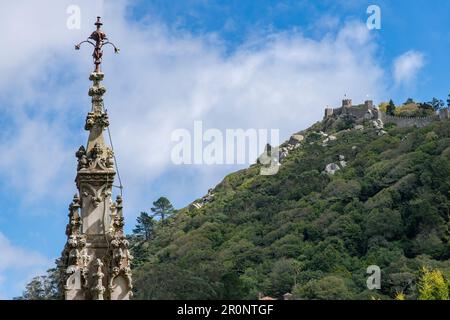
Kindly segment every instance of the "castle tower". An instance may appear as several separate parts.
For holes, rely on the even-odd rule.
[[[350,99],[343,99],[342,102],[342,107],[344,108],[348,108],[352,107],[352,100]]]
[[[118,49],[107,39],[106,35],[101,29],[102,24],[99,16],[95,24],[97,28],[88,39],[75,46],[78,51],[81,44],[87,42],[94,46],[93,56],[95,68],[89,78],[92,82],[88,95],[92,97],[92,106],[86,117],[85,130],[90,131],[86,146],[81,146],[75,154],[78,161],[75,183],[78,190],[69,207],[69,222],[66,228],[67,241],[59,261],[59,268],[61,272],[61,289],[66,300],[128,300],[132,294],[132,284],[130,264],[132,258],[128,249],[128,242],[123,232],[124,221],[122,211],[122,196],[118,195],[115,202],[111,200],[113,183],[116,173],[113,149],[105,143],[103,132],[109,125],[108,116],[103,104],[103,96],[106,90],[101,81],[105,78],[100,69],[103,54],[102,47],[107,44],[111,44],[117,53]]]
[[[373,103],[373,101],[371,100],[366,100],[364,103],[365,107],[368,109],[372,109],[374,108]]]
[[[331,108],[327,107],[326,109],[325,107],[325,111],[324,118],[332,117],[333,116],[333,112],[334,112],[333,108]]]

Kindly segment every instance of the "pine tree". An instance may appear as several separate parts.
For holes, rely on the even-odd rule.
[[[436,111],[438,111],[444,107],[445,105],[443,101],[439,99],[435,98],[433,98],[428,104]]]
[[[172,205],[169,200],[165,197],[160,197],[159,199],[154,202],[153,201],[153,206],[151,209],[152,213],[153,211],[153,216],[158,216],[160,217],[162,222],[168,217],[174,213],[174,209]]]
[[[143,240],[146,241],[150,240],[151,237],[154,229],[154,224],[155,222],[152,216],[150,216],[145,212],[141,212],[139,217],[137,219],[137,223],[134,229],[133,230],[133,234],[137,236],[138,238]]]
[[[395,110],[396,108],[394,103],[392,99],[389,102],[389,103],[386,109],[386,114],[391,115],[395,115]]]

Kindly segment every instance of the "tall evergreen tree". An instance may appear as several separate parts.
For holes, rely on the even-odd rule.
[[[168,217],[174,213],[174,209],[170,201],[165,197],[160,197],[159,199],[153,202],[153,206],[151,209],[152,213],[153,211],[153,216],[158,216],[160,217],[162,222]]]
[[[395,110],[396,108],[394,103],[392,99],[389,102],[389,103],[386,109],[386,113],[389,115],[395,115]]]
[[[149,216],[149,214],[145,212],[141,212],[139,217],[137,219],[137,223],[134,229],[133,230],[133,234],[137,236],[138,238],[143,240],[146,241],[150,240],[151,237],[154,229],[154,224],[155,222],[152,216]]]
[[[435,98],[433,98],[428,104],[436,111],[438,111],[443,108],[445,104],[444,103],[442,100]]]

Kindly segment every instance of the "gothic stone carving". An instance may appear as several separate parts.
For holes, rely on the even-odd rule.
[[[122,198],[118,196],[114,205],[115,210],[110,235],[111,235],[110,250],[109,254],[110,260],[109,270],[111,275],[108,287],[113,297],[121,297],[121,299],[129,299],[132,295],[132,283],[130,263],[133,258],[130,253],[128,247],[129,247],[129,243],[123,231],[124,223],[122,212]]]
[[[123,230],[122,197],[118,197],[114,204],[111,199],[112,189],[115,173],[114,152],[104,144],[103,131],[109,124],[108,116],[103,107],[103,95],[106,90],[100,83],[104,75],[100,73],[93,73],[90,78],[94,83],[89,92],[92,97],[92,110],[87,114],[85,129],[90,131],[88,142],[86,146],[81,146],[75,154],[78,161],[77,168],[76,184],[79,192],[74,198],[69,207],[69,222],[66,229],[67,240],[59,264],[62,279],[61,284],[65,299],[129,299],[132,295],[132,282],[130,264],[132,257],[128,249],[128,242]]]
[[[86,237],[81,233],[82,221],[79,213],[80,207],[80,199],[78,195],[75,195],[72,202],[69,207],[69,222],[66,228],[66,234],[68,239],[62,254],[59,265],[65,298],[79,299],[83,299],[83,287],[86,287],[87,283],[87,266],[90,258],[86,250]]]

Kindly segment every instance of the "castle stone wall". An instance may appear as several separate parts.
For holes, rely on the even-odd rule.
[[[354,116],[358,119],[364,119],[364,117],[368,111],[368,108],[365,106],[352,106],[354,107],[349,107],[344,109],[343,112],[346,113],[350,114]]]
[[[447,108],[440,110],[439,114],[439,118],[443,120],[448,119],[450,119],[450,108]]]
[[[437,116],[417,117],[400,117],[388,115],[384,113],[380,113],[381,119],[384,123],[392,123],[401,128],[406,127],[410,127],[414,126],[419,127],[423,127],[439,119]]]
[[[349,98],[342,101],[342,107],[338,108],[326,108],[324,118],[335,117],[345,114],[350,114],[356,119],[356,123],[360,123],[365,120],[375,119],[379,119],[386,123],[392,123],[399,127],[410,127],[414,126],[419,127],[423,127],[434,121],[441,119],[441,120],[450,119],[450,109],[448,108],[440,110],[439,115],[435,115],[423,117],[401,117],[388,115],[373,106],[373,102],[370,100],[365,101],[363,105],[352,106],[352,102]]]

